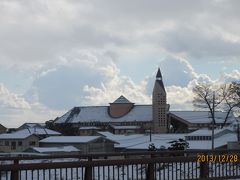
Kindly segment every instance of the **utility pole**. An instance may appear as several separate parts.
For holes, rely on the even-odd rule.
[[[214,150],[214,129],[215,115],[215,90],[213,93],[213,101],[212,116],[212,150]]]
[[[152,127],[150,127],[150,142],[152,142]]]
[[[239,123],[237,119],[237,137],[239,142],[240,140],[240,134],[239,129],[240,131],[239,127]]]

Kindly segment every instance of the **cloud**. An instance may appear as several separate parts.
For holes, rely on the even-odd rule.
[[[228,73],[224,73],[223,80],[224,78],[225,82],[240,82],[240,70],[233,70],[232,72]]]
[[[18,109],[29,109],[31,108],[28,102],[25,101],[24,98],[19,95],[12,93],[2,84],[0,84],[0,106],[1,108]]]
[[[88,52],[79,52],[73,56],[65,57],[55,68],[51,68],[38,73],[41,74],[34,81],[30,90],[25,95],[26,99],[31,102],[38,102],[52,109],[68,109],[74,106],[85,105],[105,105],[115,100],[119,96],[123,94],[132,101],[145,103],[149,101],[150,98],[146,95],[146,91],[144,87],[145,80],[138,84],[134,83],[130,78],[122,75],[120,75],[120,71],[116,66],[112,59],[112,56],[107,53],[100,54],[96,53],[96,54]]]
[[[165,32],[160,39],[160,45],[165,48],[168,52],[184,56],[188,58],[203,59],[207,57],[208,61],[211,59],[215,60],[219,58],[221,59],[225,59],[229,58],[232,59],[240,56],[240,41],[236,38],[232,37],[232,38],[228,37],[227,32],[222,32],[216,28],[212,27],[209,30],[208,28],[202,29],[202,27],[190,27],[176,26],[173,30]]]
[[[1,121],[0,123],[9,128],[10,127],[17,127],[26,122],[44,122],[63,113],[63,111],[60,111],[52,110],[37,102],[33,103],[28,102],[23,96],[9,91],[3,84],[0,84],[0,117]]]
[[[150,3],[145,0],[134,0],[130,2],[125,0],[119,2],[105,1],[77,1],[73,0],[69,1],[65,0],[42,1],[38,0],[34,1],[15,1],[17,0],[8,1],[4,0],[0,2],[0,31],[1,45],[0,53],[1,61],[16,63],[40,64],[59,61],[59,57],[64,56],[70,52],[76,50],[80,50],[115,51],[118,57],[123,53],[130,57],[134,53],[141,57],[146,52],[152,53],[150,49],[156,49],[155,54],[161,53],[177,55],[187,58],[202,59],[209,57],[208,59],[229,61],[235,59],[234,63],[238,62],[239,53],[240,27],[237,22],[239,14],[236,8],[240,4],[236,1],[209,1],[205,0],[196,2],[190,0],[178,1],[173,1],[155,0]],[[145,47],[144,52],[139,46]]]
[[[188,84],[191,80],[196,78],[197,74],[194,70],[193,68],[187,60],[185,59],[180,58],[176,57],[171,57],[169,56],[165,58],[160,62],[160,66],[164,79],[165,85],[168,86],[172,85],[184,87]]]

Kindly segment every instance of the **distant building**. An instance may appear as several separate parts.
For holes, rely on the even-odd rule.
[[[193,132],[186,135],[185,138],[189,144],[190,149],[211,149],[212,147],[212,131],[208,129],[200,129],[198,130]],[[223,128],[225,129],[215,129],[213,139],[214,137],[214,149],[227,149],[228,147],[228,143],[231,142],[237,142],[237,135],[233,131]]]
[[[42,128],[34,127],[35,128],[31,128],[23,129],[19,130],[12,133],[10,133],[0,134],[0,152],[22,152],[28,148],[31,147],[38,147],[39,145],[39,140],[50,136],[58,136],[62,134],[60,133],[46,128]]]
[[[108,105],[110,106],[91,106],[75,107],[73,108],[62,116],[55,119],[52,124],[55,129],[62,129],[71,125],[72,127],[79,128],[79,134],[89,135],[93,133],[97,128],[103,131],[109,130],[110,131],[117,134],[126,134],[130,132],[147,133],[145,132],[160,133],[177,133],[190,132],[200,128],[211,127],[212,118],[207,111],[170,111],[170,106],[167,102],[167,94],[164,85],[160,69],[158,69],[152,95],[152,104],[146,105],[136,105],[123,96],[121,96],[113,102]],[[220,126],[224,121],[226,114],[225,112],[216,112],[216,124]],[[230,115],[226,125],[230,125],[235,119],[232,113]],[[88,127],[94,127],[95,130],[91,128]]]
[[[24,123],[24,124],[17,128],[17,130],[25,129],[30,128],[45,128],[46,127],[45,123]]]
[[[41,139],[51,136],[58,136],[62,134],[56,131],[45,128],[39,127],[41,128],[37,127],[32,127],[34,128],[30,128],[22,129],[18,130],[10,134],[15,134],[16,136],[18,135],[22,135],[26,134],[27,135],[32,134],[36,135],[39,139]]]
[[[79,149],[83,154],[90,153],[94,153],[113,152],[114,150],[114,144],[117,143],[107,138],[99,136],[53,136],[44,139],[40,141],[40,147],[52,147],[69,146],[73,146]]]
[[[22,152],[28,148],[31,147],[35,146],[39,146],[39,139],[36,135],[32,134],[23,134],[14,133],[10,134],[0,134],[0,152]]]

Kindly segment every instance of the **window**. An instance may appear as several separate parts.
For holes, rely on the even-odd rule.
[[[9,141],[5,141],[5,146],[9,146]]]
[[[4,145],[4,141],[0,141],[0,146],[3,146]]]
[[[35,144],[35,141],[30,141],[29,144],[31,146],[35,146],[36,142]]]
[[[22,141],[18,141],[18,146],[22,146]]]
[[[11,143],[11,150],[16,150],[16,143],[17,142],[13,141]]]

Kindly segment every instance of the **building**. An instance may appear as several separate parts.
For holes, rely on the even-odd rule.
[[[18,130],[30,128],[45,128],[45,123],[25,123],[23,124],[19,127],[16,129]]]
[[[73,146],[80,150],[83,154],[92,153],[114,152],[114,144],[117,143],[107,138],[100,136],[53,136],[44,139],[40,141],[40,147],[54,147],[69,146]]]
[[[22,152],[27,149],[31,147],[38,146],[39,146],[39,139],[36,135],[32,134],[20,133],[22,134],[16,133],[13,133],[9,134],[0,134],[0,152]]]
[[[177,133],[190,132],[200,128],[210,127],[212,121],[211,117],[207,111],[170,111],[170,106],[167,102],[167,94],[164,85],[160,69],[158,69],[154,86],[152,96],[152,104],[137,105],[130,101],[125,96],[121,96],[107,106],[89,106],[75,107],[60,117],[58,117],[52,122],[52,126],[56,129],[63,129],[67,127],[74,127],[85,133],[81,132],[77,134],[92,134],[93,130],[89,127],[99,128],[103,131],[107,130],[117,134],[128,134],[129,132],[146,133],[151,131],[153,133]],[[216,112],[216,124],[220,126],[223,122],[226,115],[226,112]],[[236,120],[232,113],[230,115],[226,125],[229,125]]]
[[[45,128],[39,127],[32,127],[30,128],[22,129],[15,131],[17,132],[10,133],[16,135],[16,136],[18,135],[22,136],[20,135],[29,135],[33,134],[37,136],[40,140],[41,139],[51,136],[58,136],[62,134],[56,131]]]
[[[34,128],[21,129],[15,132],[11,133],[0,134],[0,152],[22,152],[29,148],[30,147],[38,147],[39,145],[39,140],[50,136],[58,136],[62,134],[60,133],[46,128],[32,127]]]
[[[237,137],[236,133],[235,133],[229,129],[224,128],[222,129],[215,129],[214,132],[214,136],[212,137],[212,130],[206,129],[200,129],[186,135],[185,138],[189,144],[189,147],[192,149],[211,149],[212,147],[212,138],[215,138],[214,139],[214,149],[227,149],[229,145],[229,142],[237,142]]]

